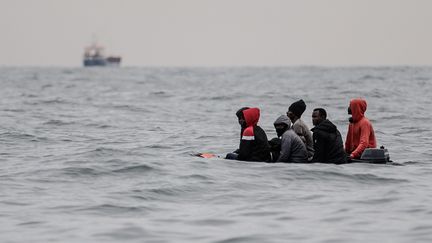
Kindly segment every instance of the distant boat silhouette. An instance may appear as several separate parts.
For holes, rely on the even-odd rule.
[[[104,51],[104,47],[101,46],[95,43],[93,43],[93,44],[85,48],[83,61],[83,65],[86,67],[97,66],[119,66],[121,61],[121,57],[119,56],[111,56],[105,57]]]

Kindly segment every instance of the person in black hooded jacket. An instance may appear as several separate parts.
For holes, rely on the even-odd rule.
[[[270,149],[265,132],[261,127],[257,125],[260,115],[260,110],[257,108],[249,108],[243,109],[243,108],[239,110],[241,116],[237,115],[239,119],[239,123],[241,126],[241,137],[239,149],[235,153],[231,153],[227,154],[226,159],[231,159],[247,161],[253,161],[270,162]]]
[[[346,154],[344,150],[342,137],[336,126],[326,118],[328,113],[322,108],[315,108],[312,114],[312,122],[315,127],[311,129],[313,133],[314,149],[314,155],[312,161],[313,162],[329,163],[340,164],[346,163]]]

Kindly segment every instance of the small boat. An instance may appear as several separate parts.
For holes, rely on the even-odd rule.
[[[119,66],[121,62],[121,57],[119,56],[110,56],[106,57],[104,53],[104,47],[101,46],[95,43],[93,43],[93,44],[85,48],[83,60],[83,64],[85,67],[100,66]]]
[[[359,158],[361,159],[351,159],[346,162],[347,163],[359,163],[380,164],[402,165],[403,164],[396,163],[391,160],[390,159],[389,153],[387,149],[382,146],[379,148],[368,148],[363,152],[361,157]],[[203,158],[223,158],[223,157],[210,153],[191,153],[192,156],[195,156]]]

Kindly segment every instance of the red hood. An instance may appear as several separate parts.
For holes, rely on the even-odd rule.
[[[244,110],[243,113],[245,119],[246,125],[247,127],[252,126],[256,126],[259,120],[260,114],[260,110],[257,108],[251,108]]]
[[[353,120],[355,122],[357,122],[362,119],[367,108],[367,104],[365,100],[360,98],[356,98],[358,99],[352,99],[350,102],[350,106],[352,114]]]

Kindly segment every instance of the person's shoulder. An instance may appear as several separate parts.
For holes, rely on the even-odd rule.
[[[264,129],[257,125],[252,128],[254,130],[254,134],[259,136],[263,134],[266,134],[264,130]]]
[[[372,124],[368,118],[367,117],[363,117],[359,122],[360,125],[363,126],[372,126]]]
[[[309,129],[307,125],[303,120],[299,119],[301,126],[305,128],[309,131]]]
[[[313,130],[312,128],[312,135],[313,137],[322,136],[326,133],[323,129],[320,129],[316,127],[315,126]]]
[[[293,130],[297,133],[301,132],[303,129],[303,127],[299,119],[297,121],[292,124],[292,130]]]
[[[250,126],[248,127],[246,127],[243,131],[242,137],[243,136],[253,136],[254,134],[254,127]]]
[[[290,129],[286,131],[282,134],[282,138],[289,138],[298,137],[298,136],[294,130],[292,129]]]

